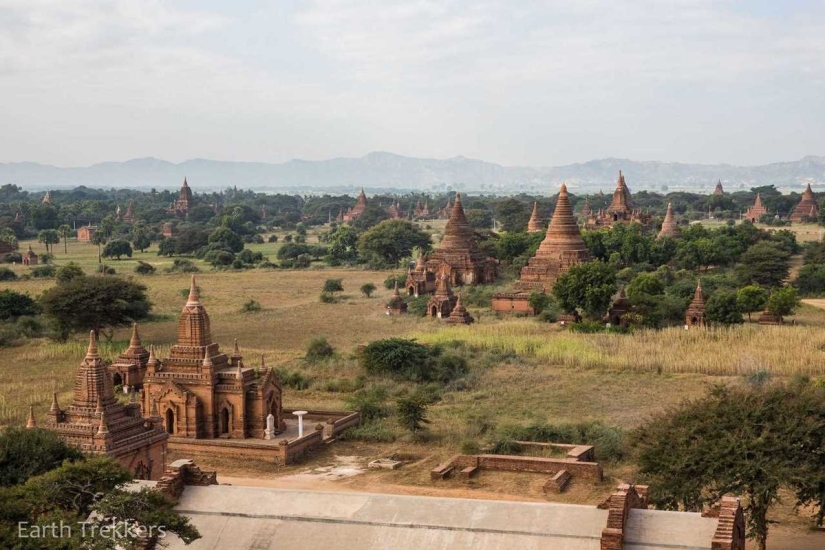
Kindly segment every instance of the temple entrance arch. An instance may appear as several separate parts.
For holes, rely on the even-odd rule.
[[[167,433],[171,434],[175,434],[175,415],[174,410],[170,408],[166,410],[165,419],[165,425]]]
[[[229,434],[230,429],[229,431],[230,416],[228,408],[224,407],[221,411],[220,416],[220,434]]]

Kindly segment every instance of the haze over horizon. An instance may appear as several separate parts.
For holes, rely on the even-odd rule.
[[[825,82],[825,4],[813,1],[681,0],[677,3],[595,0],[512,6],[505,1],[385,2],[379,8],[364,0],[253,2],[178,1],[0,0],[0,94],[7,108],[0,111],[0,164],[25,161],[71,167],[148,157],[180,162],[192,158],[270,163],[363,156],[371,151],[389,151],[404,156],[443,159],[464,156],[508,166],[559,166],[608,157],[650,161],[757,166],[825,153]]]

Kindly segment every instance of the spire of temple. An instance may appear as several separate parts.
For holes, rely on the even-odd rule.
[[[716,195],[723,195],[724,193],[723,187],[720,178],[717,183],[713,194]]]
[[[544,222],[541,217],[538,210],[537,202],[535,200],[534,203],[531,215],[527,225],[527,232],[541,232],[544,228]]]
[[[159,361],[156,357],[154,350],[154,345],[151,345],[149,351],[149,357],[147,363],[147,367],[157,370],[160,365]]]
[[[700,278],[697,282],[697,286],[695,290],[694,297],[691,304],[700,304],[704,306],[704,300],[703,291],[701,286],[701,282]]]
[[[237,338],[234,339],[233,348],[233,352],[232,357],[241,357],[241,355]]]
[[[662,226],[661,230],[657,236],[657,240],[664,237],[670,237],[675,238],[679,236],[680,232],[674,217],[671,203],[668,203],[666,214]]]
[[[475,250],[476,246],[474,236],[474,232],[467,219],[462,205],[460,193],[457,193],[451,215],[446,225],[441,243],[439,245],[439,249]]]
[[[108,425],[105,410],[101,410],[100,417],[100,423],[98,429],[97,434],[104,435],[109,433]]]
[[[35,417],[33,409],[33,406],[30,406],[30,408],[29,415],[27,420],[26,427],[28,429],[36,428],[37,426]]]
[[[203,358],[202,367],[205,369],[211,369],[213,366],[213,364],[210,357],[208,353],[206,353]]]
[[[461,294],[459,293],[457,297],[456,303],[447,320],[448,323],[453,324],[471,324],[474,320],[467,310],[463,305],[461,301]]]
[[[586,246],[582,238],[570,204],[566,185],[562,182],[555,209],[544,239],[537,250],[536,257],[557,259],[563,254],[571,254],[590,256]]]
[[[400,298],[400,295],[398,287],[398,283],[397,278],[394,282],[394,285],[393,298],[397,298],[396,297]]]
[[[200,300],[199,292],[197,286],[194,274],[191,279],[189,295],[186,303],[183,308],[178,321],[178,338],[177,345],[184,346],[205,347],[212,343],[211,339],[210,320],[208,315]]]
[[[133,330],[131,335],[129,347],[134,348],[143,347],[140,338],[138,330],[138,323],[133,323]]]
[[[52,392],[53,396],[52,402],[50,408],[50,413],[58,413],[60,412],[60,408],[58,403],[57,392]]]
[[[190,289],[187,303],[186,306],[193,306],[200,305],[200,299],[199,292],[198,288],[196,284],[196,280],[194,275],[191,276]]]

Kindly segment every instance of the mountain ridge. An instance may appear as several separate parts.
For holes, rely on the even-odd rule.
[[[338,190],[364,187],[379,190],[415,191],[457,189],[501,193],[520,191],[553,191],[561,181],[582,189],[611,189],[621,168],[631,188],[657,190],[665,186],[683,189],[712,189],[718,178],[732,190],[772,184],[785,189],[797,189],[809,183],[825,185],[825,156],[809,155],[795,161],[785,161],[756,166],[740,166],[729,164],[702,164],[654,161],[641,161],[612,157],[559,166],[507,166],[462,156],[443,159],[409,157],[385,151],[373,151],[361,157],[339,157],[320,161],[293,159],[279,164],[251,161],[220,161],[198,158],[176,163],[153,157],[144,157],[120,161],[107,161],[84,167],[61,167],[32,162],[0,163],[0,183],[12,183],[28,189],[57,188],[81,185],[95,187],[176,188],[185,176],[198,190],[218,189],[233,185],[253,189],[294,190]]]

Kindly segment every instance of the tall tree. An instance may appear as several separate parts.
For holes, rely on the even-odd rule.
[[[632,436],[642,479],[650,484],[649,498],[659,508],[697,511],[720,500],[726,493],[745,496],[748,533],[760,549],[765,550],[769,524],[766,513],[778,501],[780,487],[794,489],[800,502],[820,504],[825,494],[825,463],[822,458],[823,431],[825,427],[825,392],[807,383],[795,386],[773,385],[762,387],[741,386],[734,388],[715,387],[706,397],[688,401],[652,419],[636,430]]]
[[[414,248],[429,249],[431,245],[430,236],[411,223],[403,220],[385,220],[367,231],[359,238],[358,247],[359,251],[364,258],[376,257],[390,265],[397,267],[401,259],[410,256]]]
[[[564,312],[579,308],[589,319],[598,320],[604,315],[610,305],[612,297],[617,290],[616,273],[612,267],[600,261],[593,261],[573,266],[559,277],[553,287],[553,293]]]
[[[114,328],[121,327],[146,318],[152,306],[145,293],[146,289],[144,285],[115,277],[89,276],[75,278],[66,283],[50,288],[41,295],[40,302],[44,312],[55,320],[60,331],[61,336],[65,338],[73,332],[82,332],[93,329],[98,337],[103,329],[111,329],[103,334],[110,339]]]
[[[57,230],[51,229],[46,229],[38,232],[38,241],[46,246],[47,253],[52,253],[52,244],[59,244],[60,238]]]
[[[68,237],[72,235],[73,231],[71,227],[66,224],[62,224],[57,229],[59,236],[62,238],[64,246],[64,254],[67,254],[67,241]]]
[[[740,257],[735,269],[737,277],[742,284],[754,284],[769,288],[777,287],[787,278],[789,271],[789,265],[790,253],[778,244],[773,242],[763,241],[750,246]]]

